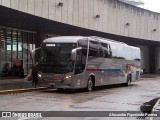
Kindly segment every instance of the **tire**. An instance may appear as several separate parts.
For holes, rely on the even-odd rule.
[[[94,85],[92,77],[89,77],[87,84],[87,86],[86,90],[89,92],[93,91]]]
[[[130,86],[131,84],[131,75],[128,75],[127,78],[127,82],[126,80],[125,86]]]
[[[58,93],[59,92],[63,92],[63,88],[57,88]]]

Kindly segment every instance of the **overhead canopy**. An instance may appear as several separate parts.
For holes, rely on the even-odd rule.
[[[143,5],[144,3],[144,1],[142,0],[118,0],[132,5],[138,6],[136,5]]]
[[[25,13],[11,9],[6,7],[0,6],[0,26],[25,30],[32,31],[34,31],[38,33],[44,33],[55,34],[64,36],[65,35],[70,36],[68,35],[75,36],[75,35],[82,36],[97,36],[106,38],[122,42],[124,42],[131,45],[136,45],[155,46],[160,46],[160,42],[149,40],[140,39],[136,38],[127,37],[113,34],[101,32],[83,28],[78,27],[62,23],[50,20],[35,16]]]

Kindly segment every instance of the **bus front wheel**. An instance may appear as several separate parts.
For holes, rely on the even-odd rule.
[[[59,92],[61,92],[65,89],[61,88],[57,88],[58,93]]]
[[[89,77],[87,85],[87,90],[88,92],[93,91],[94,85],[92,77]]]

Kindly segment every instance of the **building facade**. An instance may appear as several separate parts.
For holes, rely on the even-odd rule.
[[[116,40],[119,41],[124,42],[131,45],[140,47],[142,52],[142,63],[141,65],[145,73],[155,73],[160,71],[160,14],[156,13],[140,8],[130,5],[120,1],[114,0],[0,0],[0,41],[0,55],[4,57],[0,57],[0,71],[2,71],[3,67],[6,62],[9,63],[10,68],[14,67],[13,66],[13,61],[16,59],[21,60],[23,64],[24,72],[27,73],[30,66],[32,62],[30,56],[30,52],[37,47],[39,47],[41,42],[47,37],[57,35],[71,35],[98,36]]]

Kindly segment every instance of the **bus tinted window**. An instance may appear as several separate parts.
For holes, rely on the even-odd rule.
[[[107,58],[111,58],[112,54],[111,49],[109,44],[105,43],[101,43],[102,48],[104,52],[104,57]]]
[[[39,60],[40,67],[38,68],[43,72],[47,72],[62,73],[66,73],[72,71],[72,67],[71,69],[70,66],[68,66],[70,62],[71,58],[71,50],[75,48],[76,46],[76,44],[74,43],[52,43],[54,44],[46,43],[48,44],[43,44],[42,48],[41,57],[39,58],[40,62]]]
[[[125,47],[124,45],[117,44],[113,44],[111,45],[112,53],[112,57],[118,59],[125,59],[126,58]]]
[[[99,48],[98,57],[105,57],[105,54],[103,48],[102,50],[102,46],[103,45],[99,44]]]
[[[89,48],[89,57],[97,57],[98,53],[98,47],[99,43],[96,41],[90,41]]]

